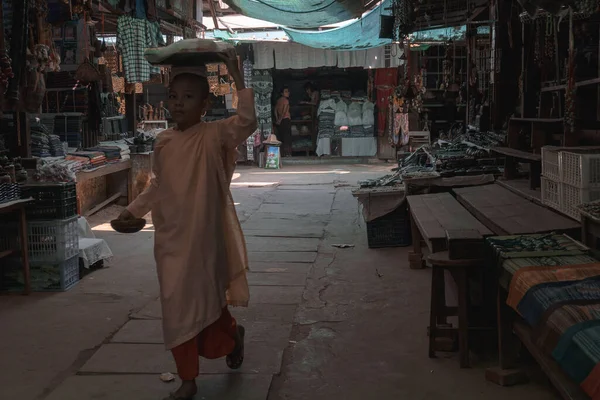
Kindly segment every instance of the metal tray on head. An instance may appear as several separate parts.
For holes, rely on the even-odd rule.
[[[185,39],[164,47],[146,49],[144,56],[150,64],[165,66],[186,66],[203,65],[223,62],[222,56],[234,50],[234,48],[231,44],[223,42],[219,42],[207,39]]]

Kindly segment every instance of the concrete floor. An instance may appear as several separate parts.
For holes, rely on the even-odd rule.
[[[200,394],[195,398],[208,400],[351,399],[379,398],[384,399],[554,399],[555,395],[545,382],[504,389],[485,382],[483,365],[461,371],[455,354],[447,354],[436,359],[428,359],[426,329],[428,322],[430,271],[408,269],[406,248],[371,250],[367,249],[365,227],[349,189],[357,180],[380,176],[390,171],[390,164],[340,166],[290,166],[275,172],[239,167],[232,189],[248,244],[252,272],[249,276],[252,300],[249,309],[233,309],[234,316],[248,328],[246,359],[243,369],[231,374],[223,360],[201,362]],[[109,267],[92,273],[67,293],[0,297],[0,399],[97,400],[155,400],[163,397],[177,385],[163,383],[158,376],[164,372],[175,372],[172,360],[162,345],[160,311],[152,250],[152,226],[135,235],[121,235],[111,231],[107,222],[120,211],[114,206],[89,219],[98,236],[107,239],[115,255]],[[354,244],[355,248],[339,249],[331,244]]]

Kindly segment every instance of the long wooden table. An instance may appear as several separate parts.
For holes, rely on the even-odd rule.
[[[578,235],[580,224],[531,201],[498,184],[484,186],[454,189],[458,201],[497,235],[514,235],[553,232]],[[517,362],[519,347],[517,338],[531,353],[562,397],[567,400],[582,400],[588,398],[577,385],[560,370],[557,363],[539,349],[533,337],[532,329],[511,309],[506,305],[507,291],[501,285],[497,285],[496,302],[498,336],[499,366],[486,369],[486,379],[503,386],[511,386],[527,380],[527,374],[519,368]]]
[[[573,237],[580,237],[580,227],[579,223],[532,202],[497,184],[483,186],[454,189],[458,201],[472,214],[488,228],[498,235],[513,235],[550,232],[565,233]]]
[[[423,263],[422,259],[421,242],[423,240],[431,253],[441,252],[447,250],[446,230],[477,230],[484,237],[494,234],[472,215],[449,193],[432,194],[409,196],[407,198],[410,211],[413,248],[413,253],[408,255],[412,269],[422,268]]]
[[[7,249],[4,251],[0,252],[0,259],[20,252],[23,267],[24,283],[25,281],[24,290],[24,294],[29,294],[31,290],[31,284],[29,264],[28,253],[28,239],[26,217],[25,207],[27,203],[33,201],[33,199],[25,199],[21,200],[16,200],[0,204],[0,215],[12,213],[19,213],[19,229],[20,249]]]

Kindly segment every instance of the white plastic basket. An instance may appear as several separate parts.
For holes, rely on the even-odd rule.
[[[558,211],[562,211],[561,202],[561,183],[557,181],[543,177],[541,179],[541,195],[542,203]]]
[[[560,164],[559,160],[560,154],[559,148],[552,146],[545,146],[541,148],[542,166],[542,175],[554,181],[560,181],[560,170],[559,168]]]
[[[562,212],[570,217],[580,221],[581,219],[579,210],[577,206],[583,203],[588,203],[593,201],[600,200],[600,188],[591,188],[583,189],[575,186],[561,183]]]
[[[77,216],[63,220],[41,221],[28,221],[28,248],[29,258],[31,262],[36,262],[59,263],[67,260],[79,254]]]
[[[559,157],[561,176],[562,183],[584,189],[600,187],[600,153],[592,154],[577,153],[562,151]]]

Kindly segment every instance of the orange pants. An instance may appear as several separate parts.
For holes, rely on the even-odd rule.
[[[237,331],[236,321],[225,306],[222,312],[221,317],[215,322],[206,328],[194,338],[176,347],[171,350],[176,364],[179,377],[183,380],[194,380],[199,374],[199,356],[209,359],[217,359],[229,355],[235,349],[235,338]]]

